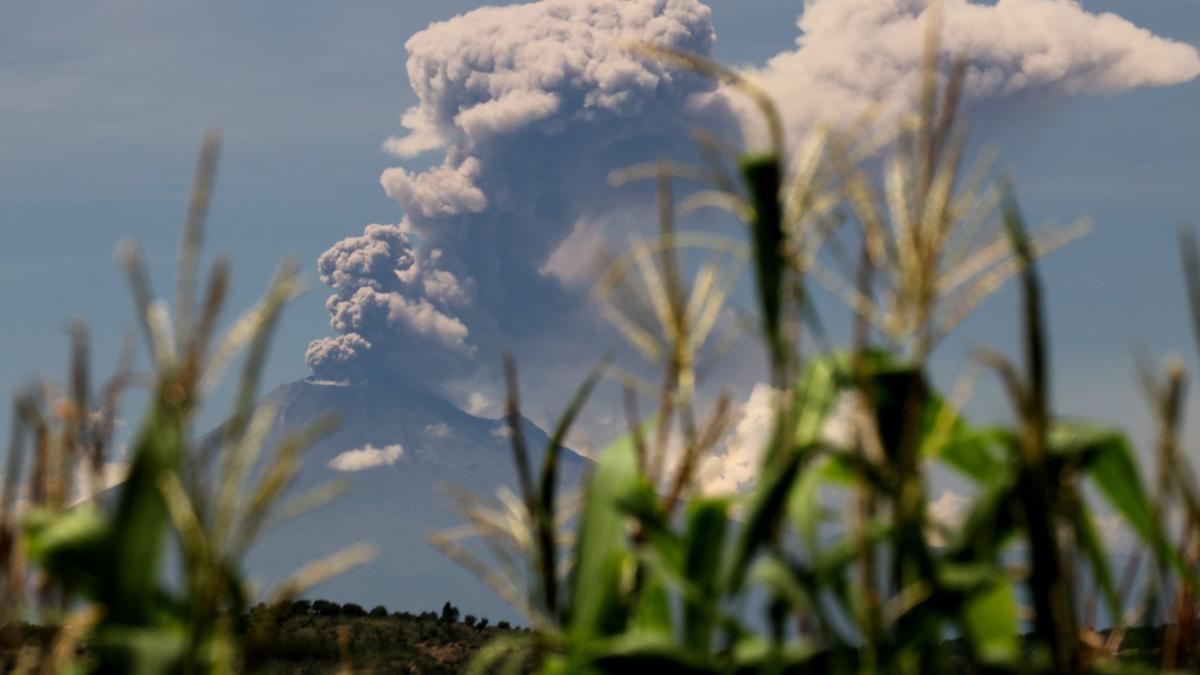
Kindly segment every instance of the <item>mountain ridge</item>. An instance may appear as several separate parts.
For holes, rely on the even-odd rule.
[[[319,585],[305,595],[414,611],[438,609],[446,601],[498,620],[519,618],[484,583],[426,543],[430,534],[465,522],[443,485],[491,499],[501,487],[518,490],[506,420],[474,416],[431,391],[407,384],[376,379],[332,383],[309,378],[279,386],[261,401],[278,408],[265,441],[267,449],[321,417],[334,414],[340,425],[306,449],[292,495],[339,477],[350,482],[347,494],[335,501],[278,526],[253,547],[245,568],[252,578],[270,588],[304,565],[346,546],[367,541],[379,550],[375,560]],[[564,447],[560,455],[560,490],[579,487],[591,461]],[[523,430],[535,467],[551,441],[546,432],[524,417]],[[477,545],[468,544],[468,550],[481,551]],[[215,439],[220,427],[205,438]]]

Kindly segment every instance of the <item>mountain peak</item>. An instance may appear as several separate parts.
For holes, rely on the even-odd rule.
[[[513,612],[479,581],[425,543],[429,534],[464,522],[444,488],[450,486],[490,498],[501,488],[517,489],[506,420],[473,416],[434,392],[406,383],[376,378],[336,383],[308,378],[278,387],[264,399],[278,410],[266,443],[273,444],[322,417],[333,416],[340,422],[335,430],[308,448],[295,490],[300,491],[333,479],[347,479],[350,484],[346,497],[283,525],[264,539],[249,556],[248,571],[259,581],[276,582],[304,564],[347,545],[367,540],[380,550],[376,561],[332,580],[313,591],[312,595],[415,611],[438,608],[447,600],[497,618],[513,618]],[[566,448],[561,455],[561,484],[566,490],[579,485],[590,462]],[[523,429],[534,462],[538,461],[550,443],[547,434],[526,418]]]

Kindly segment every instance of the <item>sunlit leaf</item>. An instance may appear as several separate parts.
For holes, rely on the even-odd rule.
[[[576,564],[571,582],[569,632],[572,639],[587,641],[597,637],[616,634],[623,629],[626,619],[622,598],[613,591],[621,586],[622,569],[629,561],[627,513],[622,505],[637,489],[640,477],[632,438],[626,435],[603,452],[590,479],[579,527],[575,556]]]
[[[1020,656],[1020,628],[1015,593],[1012,583],[1003,578],[997,578],[985,591],[973,594],[966,604],[963,614],[963,622],[980,660],[985,664],[995,666],[1015,666]]]

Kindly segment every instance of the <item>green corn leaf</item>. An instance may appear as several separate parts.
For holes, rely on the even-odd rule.
[[[785,600],[794,612],[813,615],[820,623],[825,632],[832,639],[835,635],[845,642],[845,636],[841,636],[843,621],[839,622],[832,619],[823,604],[815,599],[823,591],[829,591],[840,599],[845,600],[845,584],[831,584],[823,589],[819,585],[816,574],[800,565],[789,565],[775,556],[769,555],[761,558],[754,564],[750,574],[756,587],[760,587],[772,596]]]
[[[557,495],[558,462],[562,446],[578,414],[584,406],[601,375],[601,368],[596,368],[580,387],[557,424],[544,455],[537,494],[535,519],[541,574],[544,582],[542,590],[543,598],[549,611],[555,615],[559,612],[557,578],[554,571],[557,567],[557,548],[554,538],[555,500]]]
[[[93,636],[92,645],[96,655],[96,664],[92,672],[100,674],[143,675],[159,675],[163,673],[178,672],[180,662],[184,655],[186,644],[186,637],[182,626],[160,624],[150,628],[119,626],[108,622]]]
[[[854,666],[854,650],[837,650],[819,647],[808,640],[790,641],[780,647],[758,636],[748,636],[735,643],[733,653],[734,673],[795,672],[802,673],[855,672]]]
[[[1018,611],[1013,584],[1003,576],[998,577],[981,592],[972,594],[967,601],[963,613],[963,619],[965,630],[980,661],[986,665],[1016,667],[1021,656],[1020,631]]]
[[[810,551],[816,551],[818,547],[818,527],[834,515],[820,503],[821,487],[825,485],[834,484],[846,486],[853,483],[853,472],[843,463],[828,454],[823,454],[814,459],[800,476],[789,496],[787,507],[790,521],[800,534]]]
[[[994,450],[1000,446],[1001,437],[1009,432],[1001,429],[971,427],[963,417],[955,413],[946,413],[947,404],[941,396],[932,395],[928,398],[922,440],[921,455],[927,459],[938,460],[980,484],[986,484],[1004,470],[1003,461]],[[953,421],[944,427],[940,421],[943,414],[953,414]]]
[[[1079,450],[1083,470],[1087,472],[1105,497],[1139,535],[1149,541],[1162,534],[1155,523],[1152,504],[1143,487],[1131,447],[1122,433],[1060,424],[1053,428],[1050,437],[1053,451],[1063,447]]]
[[[1015,476],[1010,473],[996,475],[989,483],[983,485],[983,491],[975,500],[960,527],[952,533],[946,549],[946,557],[961,563],[969,561],[994,561],[1005,545],[1017,531],[1018,523],[1013,510],[1018,498]]]
[[[88,505],[82,505],[60,514],[42,510],[35,510],[26,515],[24,524],[28,557],[69,587],[94,597],[101,584],[107,582],[107,571],[111,564],[106,548],[110,531],[108,521],[95,509]]]
[[[783,211],[780,197],[783,169],[779,156],[772,154],[746,156],[741,163],[741,173],[749,193],[749,199],[754,215],[751,223],[752,239],[760,306],[763,316],[764,332],[775,364],[782,363],[783,346],[780,325],[782,288],[785,265]]]
[[[575,555],[576,564],[571,584],[568,633],[572,640],[584,643],[599,637],[617,634],[624,629],[626,618],[621,592],[622,572],[631,559],[628,543],[628,515],[621,503],[633,500],[641,479],[632,438],[627,436],[618,440],[603,453],[590,479],[579,527]]]
[[[1111,615],[1116,621],[1121,621],[1123,613],[1116,585],[1113,578],[1104,546],[1095,528],[1095,522],[1085,501],[1076,497],[1071,505],[1072,524],[1077,546],[1087,559],[1092,569],[1093,576],[1103,595]]]
[[[510,658],[514,655],[520,657],[528,647],[528,640],[518,634],[518,637],[504,636],[494,638],[478,650],[465,669],[465,675],[483,675],[487,673],[495,672],[496,665],[502,663],[506,657]]]
[[[781,466],[772,467],[770,473],[761,477],[761,481],[752,496],[747,509],[747,515],[734,549],[728,575],[727,589],[734,592],[741,590],[749,567],[755,556],[774,536],[786,511],[789,496],[802,468],[815,453],[808,449],[788,453]]]
[[[794,443],[798,446],[805,446],[816,442],[821,439],[830,412],[847,383],[848,355],[839,353],[812,359],[806,363],[796,384],[794,396],[795,422]]]
[[[642,673],[695,675],[720,672],[711,663],[707,654],[696,652],[679,645],[668,636],[662,636],[644,632],[632,632],[600,642],[591,652],[590,664],[603,673]]]
[[[809,590],[803,580],[799,578],[793,569],[774,556],[765,556],[755,563],[750,574],[755,583],[762,586],[772,594],[785,599],[795,608],[799,610],[805,610],[813,607],[809,594]]]
[[[158,571],[162,546],[170,521],[158,482],[164,472],[178,472],[185,446],[184,413],[178,403],[168,400],[169,392],[161,390],[136,445],[128,478],[121,489],[112,523],[112,539],[108,555],[114,556],[113,579],[101,589],[100,601],[107,607],[106,619],[116,624],[141,625],[149,621],[155,604],[154,597],[158,589]],[[169,384],[162,384],[163,389],[169,388]]]
[[[729,501],[723,499],[699,499],[692,505],[689,512],[685,542],[684,573],[698,591],[699,598],[685,600],[684,611],[684,628],[685,642],[690,648],[708,651],[710,646],[712,631],[717,619],[716,610],[721,594],[719,586],[721,563],[728,520]]]
[[[1156,520],[1152,503],[1142,484],[1132,448],[1123,433],[1115,430],[1073,422],[1059,422],[1052,426],[1048,438],[1048,447],[1055,459],[1070,466],[1076,466],[1090,477],[1106,500],[1140,538],[1152,546],[1158,556],[1195,586],[1200,586],[1200,576],[1185,563],[1177,549],[1171,545],[1161,525]]]
[[[632,630],[640,632],[661,635],[669,638],[672,634],[671,599],[666,586],[661,578],[657,576],[645,576],[638,591],[635,605],[632,612]]]

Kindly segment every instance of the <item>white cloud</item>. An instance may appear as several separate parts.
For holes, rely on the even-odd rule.
[[[1074,0],[1000,0],[988,4],[963,0],[942,0],[942,47],[945,53],[969,58],[967,98],[986,98],[1011,95],[1025,90],[1040,89],[1069,94],[1112,94],[1138,87],[1170,85],[1190,80],[1200,74],[1200,56],[1192,46],[1157,36],[1112,13],[1091,13]],[[878,102],[894,111],[908,106],[915,99],[927,22],[932,4],[929,0],[808,0],[796,24],[801,32],[795,49],[775,55],[764,66],[751,71],[778,101],[790,129],[796,136],[820,121],[837,122],[854,119]],[[744,100],[732,93],[729,99],[753,118]]]
[[[740,407],[736,424],[723,452],[709,457],[700,470],[700,479],[704,491],[710,493],[727,493],[748,489],[759,476],[763,451],[766,447],[774,420],[777,390],[765,383],[757,383]],[[822,438],[831,444],[844,445],[850,442],[852,430],[848,397],[840,397],[828,414],[822,432]]]
[[[929,517],[933,522],[948,528],[953,528],[959,526],[965,518],[966,510],[970,503],[970,499],[966,496],[946,488],[937,499],[930,503],[927,508]]]
[[[451,431],[450,427],[444,423],[429,424],[423,429],[422,434],[427,437],[437,439],[442,439],[448,437]]]
[[[740,415],[730,440],[725,444],[724,454],[711,456],[699,474],[705,492],[716,493],[728,493],[746,489],[757,479],[763,451],[766,446],[774,417],[775,401],[778,391],[765,383],[755,385],[747,399],[741,406]]]
[[[370,444],[361,448],[347,451],[341,453],[328,462],[327,466],[337,471],[346,472],[354,472],[382,466],[392,466],[405,454],[402,446],[398,444],[387,445],[381,448],[377,448]]]
[[[944,546],[945,542],[941,530],[954,531],[964,522],[971,500],[966,496],[952,490],[945,489],[937,499],[927,505],[927,512],[929,523],[932,527],[929,536],[930,544],[934,546]]]
[[[476,416],[487,417],[495,416],[499,411],[499,404],[487,395],[479,391],[471,391],[467,397],[464,410],[469,413]]]

